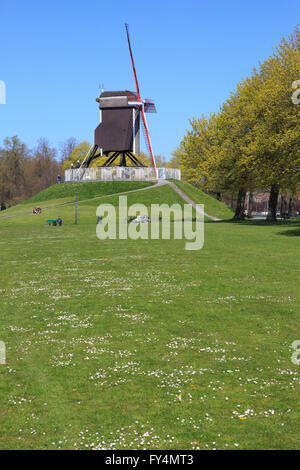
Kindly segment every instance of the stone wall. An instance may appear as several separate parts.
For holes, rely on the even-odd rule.
[[[99,167],[97,168],[82,168],[65,170],[65,182],[72,182],[103,181],[112,181],[116,180],[125,181],[152,181],[157,179],[154,168],[146,167],[136,168],[138,167]],[[158,175],[158,179],[172,179],[181,180],[181,172],[179,169],[167,168],[157,168]]]

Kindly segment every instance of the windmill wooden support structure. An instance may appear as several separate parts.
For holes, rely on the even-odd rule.
[[[81,169],[85,169],[89,167],[92,161],[99,157],[107,157],[101,167],[109,167],[119,161],[118,166],[124,167],[125,166],[146,167],[139,159],[140,149],[140,129],[142,128],[148,153],[157,177],[158,175],[146,119],[146,113],[156,113],[156,109],[154,101],[141,98],[133,56],[130,42],[128,25],[125,24],[127,38],[129,50],[136,88],[136,92],[126,90],[120,91],[103,91],[96,100],[99,104],[100,112],[100,123],[95,130],[94,137],[94,143],[87,154],[80,167]]]

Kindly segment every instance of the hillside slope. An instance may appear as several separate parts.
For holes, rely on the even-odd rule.
[[[182,195],[178,194],[173,187],[165,182],[161,182],[156,185],[149,182],[121,182],[114,181],[110,182],[68,183],[59,185],[57,184],[50,187],[24,202],[7,210],[0,214],[0,220],[13,220],[17,216],[19,223],[39,224],[47,219],[52,218],[62,217],[66,223],[74,223],[74,217],[76,194],[78,194],[78,211],[81,216],[81,222],[94,224],[96,207],[103,201],[117,206],[119,201],[119,194],[128,194],[128,205],[139,203],[145,204],[149,211],[152,203],[157,204],[167,204],[171,205],[175,203],[186,204]],[[181,181],[176,181],[176,186],[182,190],[193,202],[204,205],[205,212],[215,220],[232,218],[233,212],[223,204],[189,184]],[[32,209],[36,206],[42,207],[42,215],[32,215]],[[209,220],[206,216],[204,220]]]
[[[107,181],[103,182],[89,182],[67,183],[56,184],[49,187],[25,201],[21,204],[28,203],[36,203],[54,199],[58,199],[71,197],[75,197],[77,190],[78,194],[78,200],[86,199],[104,195],[108,195],[116,193],[148,187],[155,184],[151,182],[129,181]]]
[[[89,182],[56,184],[51,186],[32,197],[0,213],[0,220],[17,215],[25,215],[31,214],[34,207],[41,207],[43,211],[52,207],[75,203],[76,199],[76,192],[78,201],[82,201],[106,196],[114,194],[144,189],[155,185],[151,182],[121,181],[109,181],[107,182]]]
[[[134,189],[129,182],[126,186],[118,186],[119,191],[112,194],[105,194],[79,200],[77,205],[78,223],[83,224],[95,224],[97,207],[101,204],[110,204],[117,207],[119,203],[119,195],[126,195],[128,207],[134,204],[139,203],[145,205],[149,214],[151,204],[166,204],[170,205],[177,203],[183,206],[184,200],[170,187],[166,184],[160,184],[137,188]],[[70,198],[52,199],[39,203],[34,203],[27,201],[3,212],[0,216],[1,225],[14,223],[24,225],[44,225],[47,219],[62,218],[65,224],[74,224],[76,207],[75,201],[74,197]],[[39,215],[32,214],[32,209],[35,205],[39,205],[42,209],[42,213]],[[108,183],[101,183],[104,185]]]
[[[182,181],[172,180],[172,182],[190,198],[197,204],[204,204],[204,210],[209,214],[220,219],[231,219],[235,212],[223,203],[210,196],[199,189],[195,187],[186,181]]]

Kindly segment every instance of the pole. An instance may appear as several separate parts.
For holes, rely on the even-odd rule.
[[[125,23],[126,32],[127,36],[128,43],[130,55],[133,69],[134,77],[136,86],[137,94],[138,99],[140,99],[140,93],[137,78],[137,76],[134,63],[133,56],[131,48],[130,40],[129,35],[129,28],[128,24]]]
[[[77,214],[78,200],[78,192],[76,189],[76,203],[75,218],[75,224],[77,224]]]

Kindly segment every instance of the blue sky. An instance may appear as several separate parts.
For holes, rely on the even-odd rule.
[[[283,36],[288,36],[299,22],[300,0],[229,0],[225,1],[167,0],[0,0],[0,40],[1,50],[0,79],[6,83],[6,105],[0,105],[0,146],[6,136],[18,135],[30,147],[34,147],[40,137],[47,138],[52,145],[57,146],[69,137],[92,142],[94,130],[99,122],[99,110],[95,99],[100,93],[100,84],[104,84],[105,90],[135,90],[124,24],[129,23],[131,43],[142,97],[155,99],[158,114],[148,115],[148,122],[154,153],[170,158],[172,152],[179,144],[189,126],[189,119],[217,111],[238,81],[250,74],[251,70],[270,55]]]

